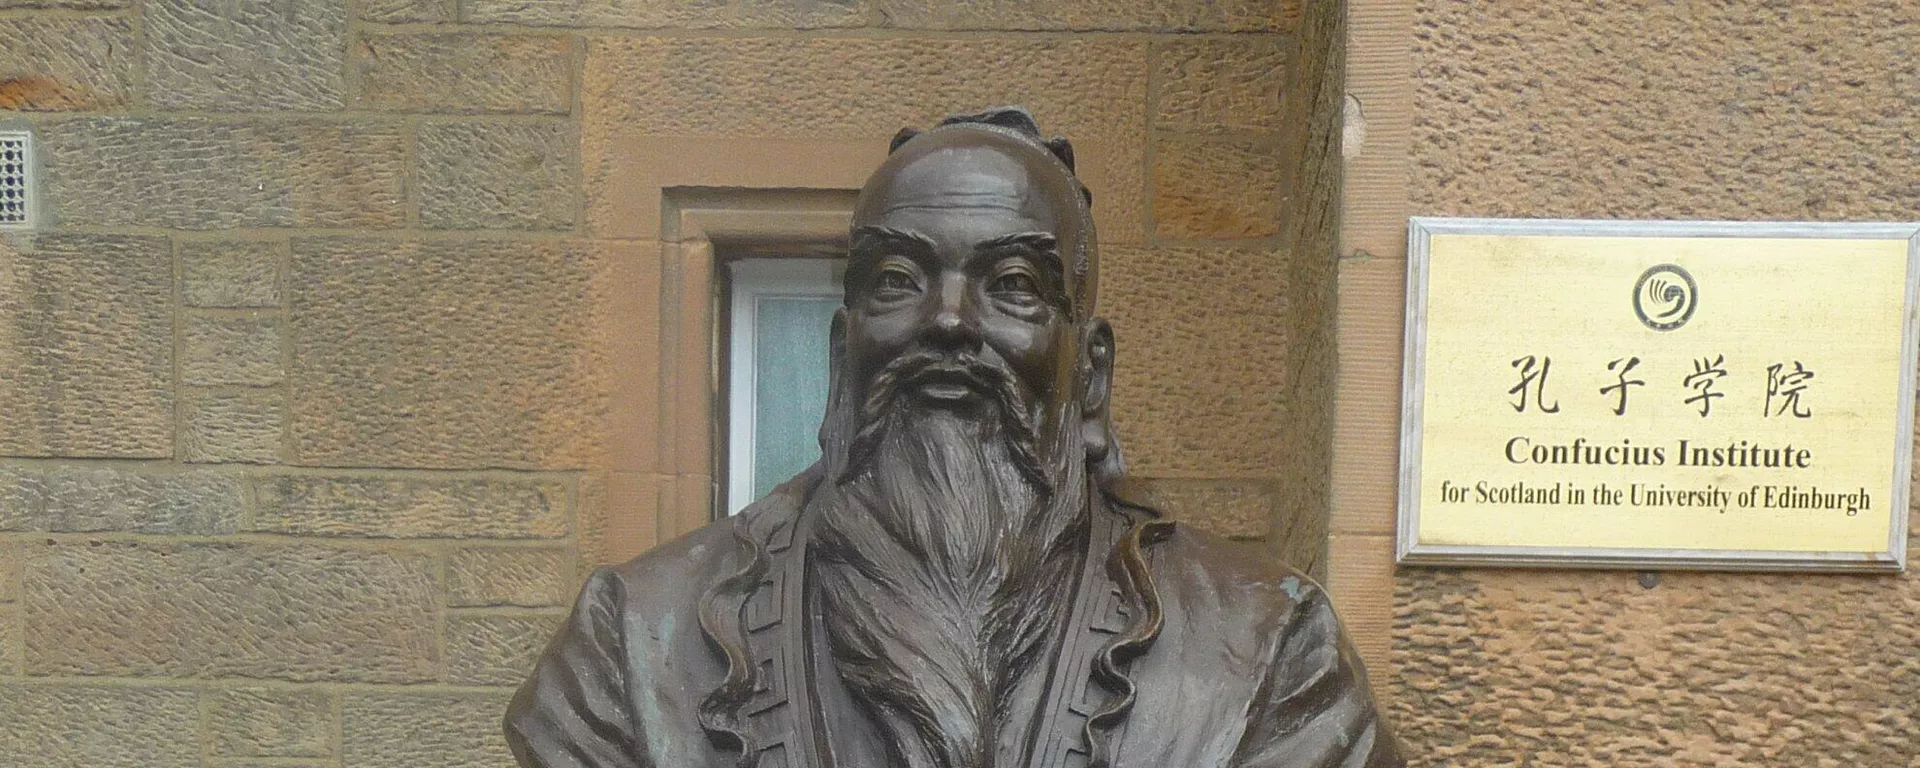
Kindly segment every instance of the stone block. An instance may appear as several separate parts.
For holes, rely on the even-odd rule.
[[[1148,51],[1145,40],[1108,36],[1058,38],[651,38],[599,38],[589,41],[583,88],[582,154],[590,217],[596,223],[630,215],[617,194],[624,179],[606,175],[607,159],[625,150],[620,142],[646,136],[748,136],[766,138],[873,140],[879,148],[903,126],[929,127],[948,114],[1005,104],[1028,106],[1048,134],[1069,136],[1081,152],[1081,174],[1094,181],[1095,216],[1103,242],[1142,242]]]
[[[122,18],[46,18],[25,17],[0,19],[0,94],[0,110],[22,110],[27,111],[109,109],[129,104],[134,98],[133,34],[131,22]],[[0,1],[0,10],[9,6]]]
[[[465,34],[370,34],[360,38],[352,65],[360,75],[354,105],[362,109],[417,112],[464,113],[567,113],[570,109],[569,75],[571,46],[568,38],[548,35],[532,36]]]
[[[189,393],[183,401],[180,458],[188,463],[243,463],[266,464],[277,463],[285,425],[285,394],[278,389]]]
[[[0,335],[0,371],[5,371],[0,403],[0,455],[159,458],[172,456],[172,261],[170,245],[165,237],[59,234],[0,239],[0,318],[6,318],[7,333]]]
[[[183,321],[181,377],[182,383],[199,386],[223,385],[268,386],[279,383],[283,379],[281,318],[269,315],[247,316],[215,316],[188,314]]]
[[[539,26],[640,28],[647,29],[715,29],[728,28],[798,29],[865,26],[869,17],[868,0],[756,0],[744,4],[724,0],[474,0],[466,5],[470,21],[515,23]]]
[[[31,545],[27,551],[22,601],[26,618],[25,664],[28,675],[99,675],[184,678],[255,678],[310,682],[418,683],[436,679],[440,670],[437,642],[436,560],[431,555],[402,551],[366,551],[307,546],[91,542]]]
[[[0,538],[0,604],[17,600],[19,595],[20,553],[18,545],[11,541]],[[6,665],[0,663],[0,669],[7,669]],[[1,610],[0,615],[6,615]]]
[[[200,694],[191,690],[143,686],[103,686],[33,683],[14,680],[0,682],[0,723],[0,766],[87,766],[91,768],[199,768]]]
[[[0,603],[0,679],[18,674],[20,667],[22,636],[22,629],[20,625],[21,612],[12,604]],[[0,758],[4,758],[6,754],[4,748],[0,748]],[[6,684],[0,683],[0,693],[5,692]]]
[[[237,532],[245,504],[244,484],[237,474],[205,471],[148,473],[82,465],[50,467],[0,467],[0,531],[45,532],[128,532],[152,534],[213,535]]]
[[[570,229],[574,223],[576,163],[572,134],[565,122],[532,123],[436,123],[421,126],[419,137],[419,183],[422,226],[434,229]]]
[[[348,123],[296,120],[232,122],[195,118],[100,117],[51,121],[37,125],[37,142],[42,162],[43,197],[63,225],[76,226],[141,226],[196,230],[259,227],[397,228],[405,224],[405,138],[399,124],[367,119]]]
[[[260,478],[255,488],[257,503],[254,530],[279,533],[367,537],[556,538],[568,532],[567,488],[555,481],[486,479],[470,477],[449,478],[443,475],[410,476],[405,478],[305,474]]]
[[[1409,116],[1406,214],[1588,218],[1820,221],[1913,221],[1920,190],[1920,152],[1914,152],[1914,116],[1920,76],[1914,65],[1920,17],[1907,2],[1838,2],[1774,7],[1583,4],[1560,10],[1537,2],[1494,6],[1450,0],[1425,4],[1406,18],[1415,31],[1407,42],[1408,95],[1365,107]]]
[[[448,568],[448,604],[455,606],[512,606],[535,607],[567,605],[574,582],[573,558],[567,550],[542,548],[506,548],[490,547],[461,549],[451,553]]]
[[[357,12],[360,19],[384,23],[400,23],[415,22],[430,23],[455,21],[457,16],[455,3],[450,0],[366,0],[358,5]]]
[[[141,4],[148,102],[160,108],[223,111],[268,110],[315,111],[335,110],[343,107],[347,6],[342,0],[148,0]]]
[[[1288,59],[1280,38],[1274,37],[1176,39],[1158,46],[1156,76],[1159,91],[1155,124],[1156,129],[1186,132],[1226,131],[1277,132],[1282,128],[1282,99]]]
[[[328,757],[333,754],[334,694],[323,690],[267,688],[215,689],[207,693],[209,738],[215,754],[225,757]]]
[[[1173,519],[1203,529],[1220,536],[1236,539],[1258,539],[1268,536],[1276,517],[1281,511],[1273,481],[1238,479],[1173,479],[1130,478],[1127,488],[1131,495]]]
[[[284,241],[185,241],[180,244],[182,279],[181,296],[185,306],[209,308],[251,308],[279,306],[284,303],[281,276]]]
[[[512,693],[434,693],[354,691],[346,693],[343,705],[344,754],[341,768],[386,768],[393,765],[414,768],[513,768],[516,764],[508,749],[499,723]]]
[[[291,429],[295,455],[302,464],[440,468],[503,467],[530,469],[580,468],[601,461],[606,395],[599,312],[604,303],[603,260],[598,250],[573,242],[394,242],[350,239],[295,240],[291,287]]]
[[[1285,253],[1231,249],[1114,247],[1103,250],[1101,313],[1111,320],[1115,333],[1114,416],[1130,468],[1143,477],[1270,477],[1279,471],[1283,441],[1289,438],[1286,395],[1293,358],[1287,301],[1289,258]]]
[[[0,0],[0,10],[62,10],[85,11],[115,10],[125,8],[131,5],[132,0]]]
[[[486,685],[517,686],[527,678],[544,647],[565,618],[564,613],[523,615],[489,613],[464,615],[456,614],[448,616],[446,631],[447,682],[462,685]]]
[[[953,30],[1056,30],[1146,32],[1285,32],[1297,26],[1300,10],[1298,0],[1049,0],[964,0],[944,3],[937,0],[876,0],[885,25],[902,28]]]
[[[1285,202],[1286,159],[1274,143],[1230,138],[1179,136],[1156,139],[1153,166],[1153,211],[1156,233],[1163,238],[1198,240],[1231,240],[1275,237],[1281,233],[1281,212]]]

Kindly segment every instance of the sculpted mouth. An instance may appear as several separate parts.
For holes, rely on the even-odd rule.
[[[977,399],[985,396],[989,391],[985,383],[964,369],[944,366],[929,366],[909,377],[906,383],[919,393],[933,400],[953,402]]]

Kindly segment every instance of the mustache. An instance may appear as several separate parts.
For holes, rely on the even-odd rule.
[[[936,377],[960,382],[987,394],[999,418],[993,424],[999,428],[1021,473],[1044,491],[1048,488],[1045,469],[1037,451],[1038,432],[1030,402],[1017,385],[1014,373],[1006,367],[969,354],[921,351],[899,356],[874,376],[865,399],[856,415],[859,426],[849,444],[847,464],[839,480],[844,482],[869,464],[885,430],[895,423],[901,410],[908,407],[905,387],[927,378]]]

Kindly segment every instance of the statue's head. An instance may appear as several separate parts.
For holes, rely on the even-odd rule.
[[[930,131],[903,130],[894,140],[888,157],[862,189],[853,216],[844,306],[833,326],[835,393],[857,404],[897,397],[894,406],[982,418],[1013,417],[1026,425],[1025,445],[1033,460],[1048,464],[1071,459],[1049,454],[1056,450],[1079,451],[1094,477],[1111,481],[1123,471],[1108,415],[1114,343],[1109,325],[1094,315],[1098,270],[1090,194],[1075,175],[1072,147],[1065,138],[1044,138],[1027,111],[1008,108],[949,118]],[[994,408],[1015,408],[1021,413],[994,414]]]
[[[886,736],[892,765],[953,766],[989,765],[997,744],[1024,742],[996,704],[1035,684],[1049,630],[1064,614],[1097,497],[1093,484],[1117,479],[1123,469],[1107,416],[1113,361],[1112,330],[1093,314],[1097,273],[1090,198],[1074,174],[1072,149],[1064,139],[1045,139],[1024,110],[1006,109],[949,119],[925,132],[903,131],[863,189],[853,215],[844,305],[833,320],[830,406],[821,431],[827,482],[808,502],[818,511],[811,544],[832,657],[841,677]]]

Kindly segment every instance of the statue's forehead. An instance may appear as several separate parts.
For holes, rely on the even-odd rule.
[[[885,180],[877,198],[879,213],[918,208],[953,209],[996,209],[1019,213],[1034,213],[1036,207],[1045,207],[1044,194],[1035,182],[1033,170],[1025,164],[1001,151],[984,147],[944,148],[915,158],[894,170]]]

